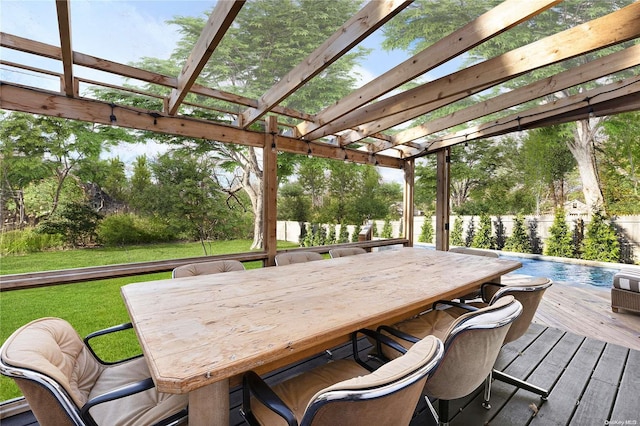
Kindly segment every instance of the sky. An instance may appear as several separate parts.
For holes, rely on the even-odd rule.
[[[166,21],[176,16],[207,16],[214,2],[207,0],[185,0],[179,1],[157,0],[72,0],[71,5],[72,47],[75,51],[126,64],[147,57],[168,58],[180,36],[175,26],[167,25]],[[0,0],[0,27],[3,32],[59,46],[59,40],[55,4],[55,0]],[[367,38],[361,45],[374,49],[358,71],[362,78],[361,85],[398,65],[411,56],[405,51],[384,51],[379,47],[383,38],[380,29]],[[31,85],[50,90],[59,90],[59,80],[52,76],[45,76],[1,65],[0,74],[2,80]],[[7,49],[0,48],[0,56],[3,60],[24,63],[58,72],[62,72],[62,66],[59,62]],[[120,78],[103,72],[76,67],[74,74],[91,79],[98,79],[115,84],[121,84]],[[132,161],[138,155],[159,149],[150,145],[135,147],[118,154],[124,162]]]

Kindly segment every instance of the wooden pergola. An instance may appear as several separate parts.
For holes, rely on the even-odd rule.
[[[163,75],[73,50],[69,0],[56,0],[60,45],[52,45],[1,32],[0,46],[58,61],[63,65],[61,73],[3,60],[2,65],[58,77],[60,81],[60,91],[51,91],[0,81],[0,108],[130,128],[263,148],[265,248],[271,264],[276,251],[277,152],[287,152],[404,170],[405,177],[403,230],[411,245],[413,232],[413,191],[415,158],[436,153],[438,181],[436,221],[436,247],[441,250],[448,249],[449,187],[449,152],[452,145],[533,128],[640,109],[640,75],[601,85],[579,94],[493,119],[482,119],[554,93],[636,67],[640,64],[640,45],[634,45],[535,82],[415,127],[408,127],[404,124],[429,113],[535,70],[640,37],[640,1],[604,16],[538,40],[493,58],[407,90],[395,92],[400,86],[461,55],[473,48],[558,4],[561,0],[508,0],[314,115],[284,107],[283,101],[382,26],[412,2],[401,0],[372,0],[346,22],[328,39],[257,100],[197,84],[196,79],[243,7],[245,0],[219,0],[179,75]],[[146,110],[116,105],[80,95],[79,84],[89,84],[150,96],[158,96],[103,82],[84,79],[73,74],[75,65],[170,88],[171,94],[163,99],[163,110]],[[234,124],[197,119],[180,114],[183,106],[200,107],[184,100],[191,93],[237,105]],[[251,130],[250,126],[258,121],[264,122],[264,132]],[[297,120],[296,126],[283,122],[283,117]],[[462,131],[449,130],[466,124]]]

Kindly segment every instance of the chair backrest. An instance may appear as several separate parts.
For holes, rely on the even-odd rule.
[[[513,282],[506,286],[499,286],[488,283],[483,284],[482,289],[482,293],[483,299],[491,305],[501,298],[505,296],[511,295],[523,305],[523,312],[511,326],[504,340],[504,345],[521,337],[528,329],[539,305],[544,293],[553,283],[551,279],[540,277],[527,277],[526,279],[522,279],[517,282]]]
[[[213,274],[234,271],[238,271],[245,270],[244,266],[240,261],[234,260],[218,260],[220,261],[215,261],[196,263],[189,264],[178,267],[173,270],[172,275],[173,278],[185,277],[192,276]]]
[[[453,247],[449,249],[449,252],[471,255],[481,256],[494,258],[498,258],[499,256],[497,253],[489,251],[484,250],[465,247]]]
[[[441,362],[426,382],[425,390],[428,395],[447,400],[457,399],[469,394],[482,384],[492,370],[506,335],[511,325],[522,312],[522,305],[512,296],[505,296],[492,305],[487,306],[481,309],[461,315],[449,327],[444,340],[445,352]]]
[[[93,385],[105,368],[91,354],[79,335],[68,322],[58,318],[43,318],[31,322],[17,330],[7,339],[0,350],[0,371],[3,375],[13,378],[23,393],[40,425],[85,425],[80,416],[80,408],[87,400]]]
[[[345,248],[337,248],[329,250],[330,257],[335,258],[349,256],[363,254],[367,254],[366,250],[360,247],[349,247]]]
[[[331,426],[346,424],[353,426],[364,426],[379,425],[384,426],[409,425],[428,376],[434,369],[442,357],[444,351],[442,342],[434,336],[428,336],[410,348],[407,353],[382,366],[372,373],[337,383],[320,391],[311,399],[301,420],[300,425]]]
[[[323,260],[323,256],[321,254],[314,252],[298,251],[296,252],[287,252],[278,254],[275,256],[275,260],[276,266],[280,266],[292,264],[297,263],[302,263],[312,261]]]

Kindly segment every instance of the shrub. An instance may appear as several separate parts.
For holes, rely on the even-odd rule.
[[[492,234],[492,226],[490,217],[486,214],[482,214],[480,218],[478,231],[474,235],[471,245],[477,248],[491,249],[493,247]]]
[[[465,236],[464,245],[468,247],[470,247],[473,241],[475,234],[475,228],[474,217],[471,217],[470,221],[467,228],[467,232]]]
[[[564,209],[561,208],[556,210],[554,221],[549,230],[550,235],[546,242],[546,247],[545,254],[550,256],[569,257],[573,257],[574,252],[572,242],[572,237],[565,220],[565,214]]]
[[[495,230],[494,241],[494,248],[497,250],[502,250],[506,242],[506,238],[507,238],[504,224],[503,224],[501,216],[497,215],[496,219],[497,220],[493,222]]]
[[[531,246],[528,234],[527,233],[524,221],[524,217],[522,214],[518,214],[514,219],[514,224],[512,234],[511,236],[507,238],[504,249],[508,251],[523,253],[531,253]]]
[[[336,225],[334,224],[330,224],[329,227],[328,234],[325,243],[330,245],[336,243]]]
[[[348,229],[347,225],[341,223],[340,225],[340,229],[338,234],[338,238],[337,242],[340,243],[347,243],[349,240],[349,236]]]
[[[383,228],[381,234],[381,238],[388,239],[392,238],[392,225],[390,220],[386,219],[383,225]]]
[[[420,242],[432,243],[433,241],[434,230],[432,222],[431,215],[425,215],[423,224],[421,229],[421,233],[418,239],[419,243]]]
[[[96,229],[102,216],[89,205],[85,203],[80,203],[72,202],[64,205],[53,215],[38,225],[35,231],[44,234],[62,235],[67,243],[73,247],[84,246],[88,245],[93,242],[96,235]]]
[[[528,222],[529,233],[529,237],[531,248],[531,253],[536,254],[543,254],[543,244],[541,239],[538,233],[538,222],[535,218]]]
[[[106,246],[116,246],[171,241],[175,236],[169,231],[166,225],[157,219],[140,217],[134,214],[114,214],[103,219],[96,231],[98,238],[98,242]]]
[[[359,240],[359,235],[361,231],[361,226],[360,224],[356,224],[352,235],[351,238],[351,242],[358,242]]]
[[[38,252],[53,249],[62,249],[64,245],[64,236],[57,234],[44,234],[35,232],[33,228],[3,232],[0,237],[0,254],[5,255],[15,255]]]
[[[594,260],[608,262],[618,262],[620,257],[620,247],[615,230],[611,225],[607,223],[605,218],[599,210],[592,215],[591,221],[587,226],[586,235],[582,244],[582,258],[588,260]]]
[[[450,241],[451,245],[456,246],[460,246],[464,245],[463,234],[463,219],[459,216],[457,216],[454,221],[453,229],[450,235]]]

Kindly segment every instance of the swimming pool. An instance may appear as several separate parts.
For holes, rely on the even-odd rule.
[[[547,277],[551,279],[555,282],[566,282],[578,284],[585,284],[600,287],[610,287],[613,279],[613,276],[619,269],[608,268],[576,264],[534,259],[512,256],[506,256],[500,255],[500,258],[516,260],[521,262],[523,267],[513,272],[515,274],[521,274]]]

